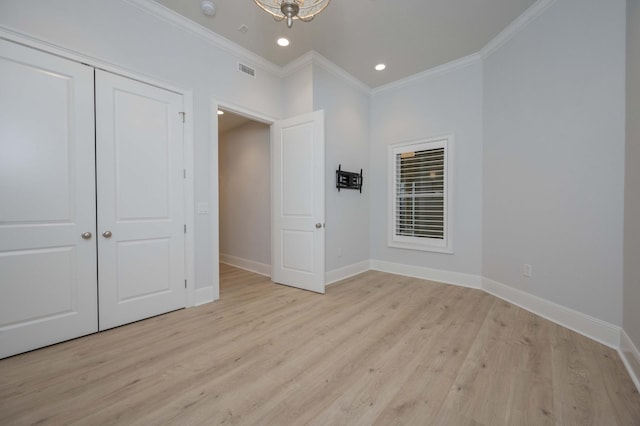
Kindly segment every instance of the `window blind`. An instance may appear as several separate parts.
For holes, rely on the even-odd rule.
[[[396,197],[395,202],[395,235],[400,236],[437,239],[444,240],[445,214],[445,151],[443,147],[396,153],[395,166]]]

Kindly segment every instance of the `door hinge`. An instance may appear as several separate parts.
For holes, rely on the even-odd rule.
[[[185,279],[184,281],[185,285],[185,290],[187,287],[187,280]]]
[[[185,124],[185,120],[186,112],[179,112],[179,113],[182,117],[183,124],[184,122]]]
[[[186,235],[187,231],[187,227],[185,223],[184,225],[184,232]]]

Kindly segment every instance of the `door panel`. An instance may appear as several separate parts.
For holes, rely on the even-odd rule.
[[[169,110],[165,101],[145,97],[144,94],[130,93],[123,90],[115,90],[113,93],[115,105],[114,140],[115,158],[117,219],[120,223],[129,222],[146,221],[152,219],[161,219],[166,220],[170,218],[169,203],[171,188],[169,158],[171,151],[171,143],[176,143],[168,132],[167,126]],[[178,140],[180,151],[182,145]]]
[[[272,160],[273,222],[272,278],[275,282],[317,292],[324,293],[324,148],[324,118],[322,110],[313,113],[281,121],[274,124],[272,134]]]
[[[282,265],[285,270],[296,271],[310,273],[314,272],[314,255],[313,251],[314,243],[314,231],[304,231],[282,230]]]
[[[96,279],[94,131],[93,100],[93,68],[8,42],[0,40],[0,168],[0,349],[0,358],[97,331],[97,284]],[[91,232],[91,239],[82,239],[83,232]]]
[[[97,158],[99,283],[100,329],[102,330],[184,307],[186,302],[184,259],[184,211],[183,146],[182,95],[109,73],[96,70]]]
[[[144,297],[166,293],[171,291],[170,273],[171,255],[171,241],[166,238],[161,239],[126,241],[117,243],[118,301],[125,302],[140,297]]]

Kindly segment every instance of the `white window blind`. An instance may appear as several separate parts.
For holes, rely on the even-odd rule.
[[[425,250],[450,251],[449,224],[448,216],[449,210],[448,177],[449,167],[448,148],[449,138],[393,146],[390,151],[391,190],[390,205],[390,231],[389,245],[398,247]]]

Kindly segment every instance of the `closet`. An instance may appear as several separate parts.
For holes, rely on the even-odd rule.
[[[184,307],[186,301],[184,245],[185,226],[184,211],[183,95],[4,40],[0,41],[0,358],[81,336]]]

